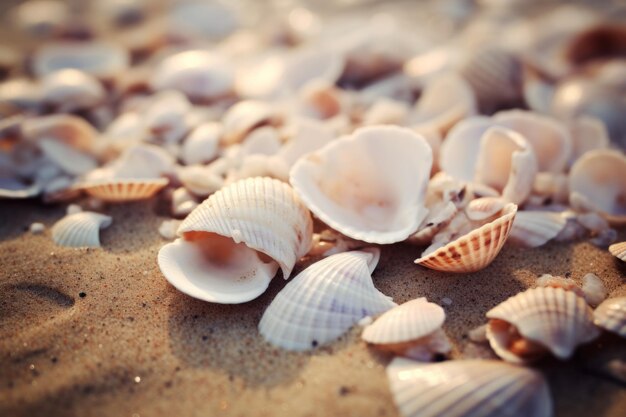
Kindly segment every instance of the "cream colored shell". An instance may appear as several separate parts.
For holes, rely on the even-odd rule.
[[[617,334],[622,337],[626,337],[626,297],[617,297],[608,299],[601,303],[594,312],[594,321],[597,326]]]
[[[100,247],[99,230],[108,227],[112,222],[112,217],[98,213],[86,211],[68,215],[63,218],[53,225],[51,231],[52,237],[57,245],[69,247]]]

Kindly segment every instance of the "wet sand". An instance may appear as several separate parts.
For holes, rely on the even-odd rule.
[[[268,291],[255,301],[241,305],[217,305],[195,300],[175,290],[161,275],[156,263],[156,252],[164,242],[156,231],[163,218],[154,214],[154,201],[110,207],[105,211],[114,217],[112,226],[101,232],[102,249],[72,249],[55,246],[48,230],[64,213],[64,206],[49,207],[30,202],[0,201],[0,416],[213,416],[397,416],[383,371],[391,356],[375,353],[360,340],[357,327],[334,344],[308,353],[291,353],[269,346],[259,335],[256,327],[264,309],[286,282],[276,278]],[[521,249],[507,246],[493,264],[484,271],[466,276],[449,275],[426,270],[411,263],[421,249],[406,245],[384,246],[382,260],[373,276],[376,287],[399,303],[421,296],[441,304],[448,314],[445,329],[455,343],[454,358],[490,354],[487,348],[467,341],[467,331],[483,323],[486,310],[531,285],[542,274],[569,275],[579,282],[586,273],[594,272],[604,280],[612,296],[626,295],[626,265],[586,241],[570,245],[553,244],[537,249]],[[601,372],[608,359],[626,359],[626,341],[607,334],[578,351],[574,359],[564,364],[548,358],[535,366],[547,375],[554,399],[556,416],[626,416],[626,389]],[[26,229],[34,221],[42,221],[48,228],[43,235],[31,235]],[[441,302],[445,296],[452,300],[451,306]],[[626,239],[626,231],[621,230],[620,239]]]

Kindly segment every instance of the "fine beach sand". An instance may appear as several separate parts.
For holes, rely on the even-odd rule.
[[[156,252],[164,242],[156,230],[163,218],[154,214],[155,201],[107,207],[106,213],[113,216],[113,226],[101,232],[102,249],[72,249],[55,246],[48,230],[64,213],[64,206],[44,206],[31,202],[0,201],[0,416],[208,416],[397,416],[383,371],[391,356],[378,354],[361,342],[357,327],[335,343],[308,353],[288,353],[264,343],[256,327],[264,310],[285,282],[276,278],[268,291],[256,300],[242,305],[217,305],[195,300],[175,290],[162,276],[156,264]],[[486,310],[531,285],[540,274],[570,275],[579,282],[588,271],[602,277],[612,296],[626,295],[626,264],[586,242],[571,245],[553,244],[537,249],[506,248],[487,270],[466,276],[445,275],[412,264],[421,249],[406,245],[384,246],[381,261],[373,276],[376,287],[399,303],[421,296],[443,305],[447,313],[445,329],[455,343],[454,358],[489,355],[487,348],[467,341],[467,331],[483,323]],[[623,417],[626,413],[626,389],[604,374],[603,368],[610,359],[626,360],[626,342],[608,334],[578,351],[574,359],[563,364],[549,358],[535,366],[547,375],[554,400],[556,416]],[[48,228],[44,234],[35,236],[26,231],[30,223],[41,220]],[[449,307],[440,301],[446,296],[453,301]]]

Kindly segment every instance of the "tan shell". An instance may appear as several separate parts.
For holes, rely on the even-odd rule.
[[[622,261],[626,262],[626,240],[625,242],[621,242],[613,244],[609,246],[609,251],[612,255],[616,257]]]
[[[152,197],[169,183],[169,179],[164,178],[156,179],[116,179],[91,181],[80,184],[78,187],[90,195],[106,202],[127,202],[148,199]]]
[[[480,227],[423,257],[416,259],[415,263],[428,268],[446,272],[465,273],[475,272],[488,266],[495,258],[502,248],[510,232],[517,210],[516,204],[509,203],[504,208],[500,217],[495,220]]]
[[[622,337],[626,337],[626,297],[618,297],[605,300],[599,305],[594,312],[594,321],[597,326],[617,334]]]

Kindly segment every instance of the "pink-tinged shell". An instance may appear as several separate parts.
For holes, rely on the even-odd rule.
[[[517,213],[510,234],[509,239],[513,242],[520,244],[527,247],[536,247],[541,246],[557,236],[565,227],[568,219],[561,213],[544,211],[521,211]]]
[[[450,130],[442,143],[439,154],[439,165],[442,171],[457,179],[465,181],[473,181],[475,176],[475,169],[481,147],[481,139],[484,133],[493,126],[491,119],[484,116],[474,116],[461,121]]]
[[[626,262],[626,242],[618,242],[620,243],[616,243],[609,246],[609,251],[612,255],[616,257],[622,261]]]
[[[510,232],[517,210],[516,204],[509,203],[504,208],[500,217],[468,233],[423,257],[416,259],[415,263],[428,268],[446,272],[461,273],[469,273],[478,271],[487,267],[500,252]]]
[[[77,186],[91,196],[95,197],[105,202],[118,203],[142,200],[151,198],[169,183],[169,179],[164,178],[156,179],[121,179],[99,180],[85,182]]]
[[[493,360],[458,360],[432,364],[426,364],[402,358],[395,358],[389,365],[386,371],[394,401],[402,417],[500,417],[505,415],[509,417],[552,417],[552,403],[547,382],[538,371]]]
[[[497,197],[481,197],[473,200],[469,202],[465,209],[465,212],[468,218],[473,221],[483,221],[495,215],[505,207],[507,203],[504,199]]]
[[[75,214],[69,214],[54,224],[51,230],[52,237],[57,245],[69,247],[100,247],[99,230],[108,227],[112,222],[112,217],[93,212],[83,211]]]
[[[607,299],[598,306],[594,312],[594,321],[596,325],[604,329],[617,334],[626,339],[626,297],[617,297],[615,298]]]
[[[521,338],[541,346],[561,360],[569,359],[578,345],[586,343],[596,338],[599,333],[593,322],[593,313],[584,298],[571,291],[561,288],[541,287],[528,290],[515,295],[489,311],[486,315],[490,320],[487,330],[487,334],[490,344],[496,353],[505,360],[516,363],[524,363],[533,358],[521,356],[516,352],[509,350],[509,346],[511,334],[510,329],[504,329],[494,324],[494,319],[505,322],[514,328]]]

